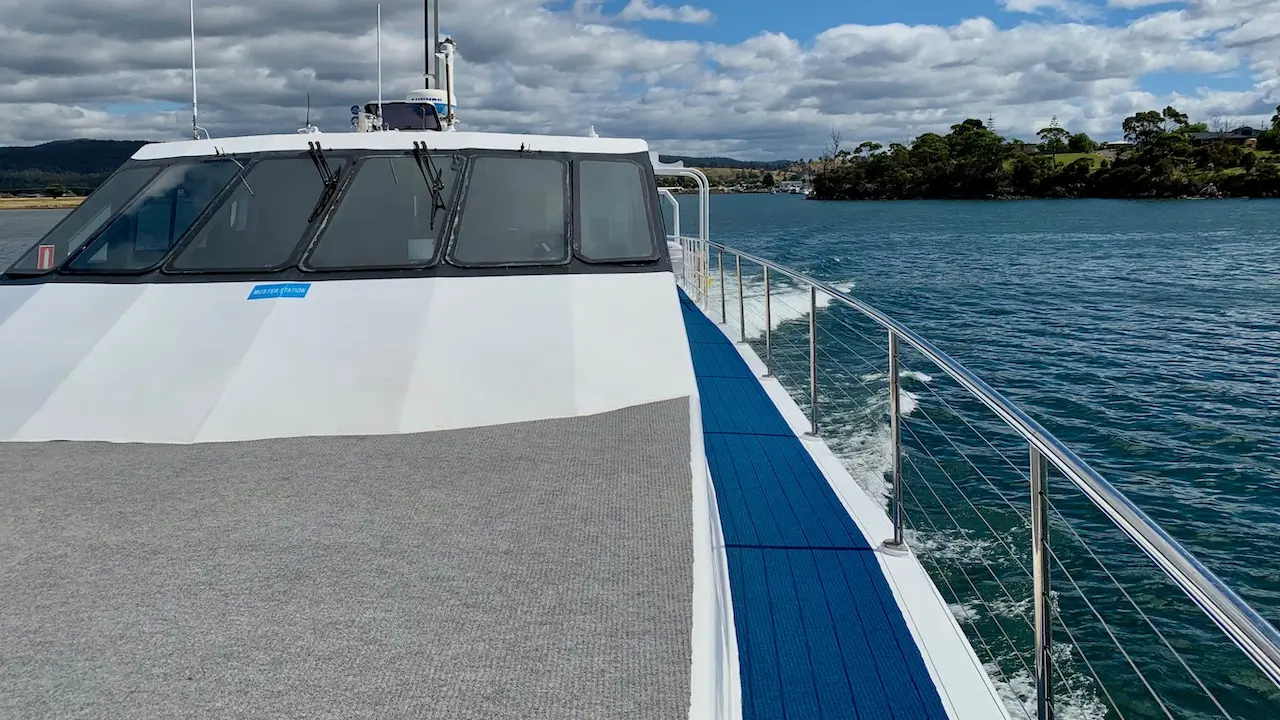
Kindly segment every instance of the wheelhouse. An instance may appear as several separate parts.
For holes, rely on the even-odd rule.
[[[316,140],[317,135],[281,136],[161,144],[144,147],[5,272],[2,282],[170,282],[305,277],[531,274],[664,271],[670,269],[652,165],[646,147],[637,141],[441,133],[424,142],[420,134],[380,133]]]
[[[430,102],[400,101],[385,101],[381,103],[374,102],[366,104],[363,109],[364,113],[377,119],[381,130],[400,131],[442,131],[444,127],[441,119],[442,115],[436,105]]]

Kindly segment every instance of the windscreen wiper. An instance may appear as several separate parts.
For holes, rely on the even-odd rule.
[[[324,186],[322,193],[308,219],[308,223],[315,221],[327,206],[339,182],[340,170],[336,172],[331,168],[324,154],[319,142],[308,142],[309,154],[319,173]]]
[[[244,186],[250,196],[256,196],[246,179],[247,169],[243,163],[230,154],[225,152],[222,148],[215,147],[215,156],[229,160],[235,164],[239,169],[237,176]]]
[[[428,152],[426,143],[422,141],[414,141],[413,146],[414,157],[423,176],[428,186],[433,205],[430,220],[429,229],[434,230],[434,224],[438,211],[443,210],[447,211],[448,207],[443,200],[444,184],[442,180],[442,170],[437,169],[431,156]]]

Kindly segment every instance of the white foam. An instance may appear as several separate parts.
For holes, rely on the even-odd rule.
[[[890,428],[886,420],[888,413],[888,388],[864,399],[858,408],[828,408],[823,424],[831,430],[827,438],[828,444],[867,493],[878,500],[884,509],[888,508],[891,488],[889,478],[893,465],[893,449]],[[900,388],[900,411],[904,417],[912,415],[918,408],[918,395]],[[861,378],[865,384],[886,378],[886,373],[872,373]]]
[[[1002,700],[1013,718],[1036,718],[1036,681],[1023,669],[1002,676],[998,668],[991,664],[984,664]],[[1093,682],[1078,675],[1068,690],[1054,694],[1054,707],[1055,717],[1061,720],[1102,720],[1108,717],[1107,707],[1093,690]],[[1055,660],[1058,653],[1055,645]]]
[[[949,608],[956,619],[963,623],[976,621],[981,615],[976,605],[972,603],[948,603]]]
[[[799,288],[785,281],[771,278],[769,309],[771,329],[776,330],[785,324],[809,318],[811,305],[816,303],[818,309],[828,308],[833,300],[832,296],[820,291],[812,303],[809,290]],[[742,296],[747,338],[758,339],[764,336],[765,299],[763,278],[743,277]],[[726,306],[730,323],[736,327],[736,316],[738,299],[736,279],[726,278]],[[837,289],[843,292],[852,292],[854,282],[832,284]]]
[[[899,376],[901,378],[910,378],[922,383],[929,383],[933,380],[932,376],[922,372],[911,370],[906,370],[904,371],[900,371]]]

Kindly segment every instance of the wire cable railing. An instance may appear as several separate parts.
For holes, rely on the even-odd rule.
[[[805,413],[813,436],[820,436],[838,452],[842,444],[867,446],[883,440],[888,456],[861,474],[872,494],[881,494],[894,529],[884,546],[914,552],[948,601],[1015,718],[1280,717],[1280,633],[1136,505],[1028,415],[954,359],[905,326],[839,288],[762,258],[708,240],[703,206],[698,238],[672,236],[684,256],[678,278],[686,293],[736,341],[750,346]],[[1222,644],[1224,635],[1247,662],[1208,662],[1194,651],[1204,643]],[[930,382],[938,370],[947,383]]]

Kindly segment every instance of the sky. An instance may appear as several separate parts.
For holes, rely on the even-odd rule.
[[[1210,124],[1263,124],[1280,104],[1280,0],[547,0],[443,0],[442,29],[459,43],[456,85],[462,129],[563,134],[641,137],[662,153],[763,159],[815,157],[837,129],[846,144],[905,141],[971,117],[993,120],[998,133],[1027,140],[1054,118],[1068,130],[1117,139],[1124,116],[1170,104]],[[0,0],[0,146],[80,137],[167,140],[190,136],[190,34],[187,0]],[[310,92],[313,123],[328,133],[350,130],[350,106],[377,99],[376,2],[364,0],[196,0],[200,124],[216,137],[296,130],[303,126]],[[388,99],[422,87],[422,0],[383,1],[383,88]]]

